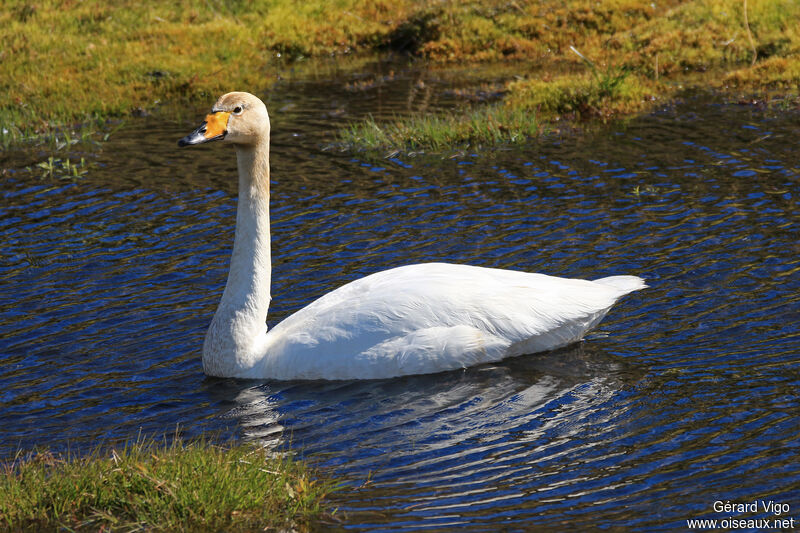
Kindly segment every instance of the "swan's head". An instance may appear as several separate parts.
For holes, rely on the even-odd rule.
[[[204,143],[219,140],[242,145],[253,145],[269,138],[270,128],[269,118],[265,104],[257,97],[249,93],[243,92],[231,92],[220,97],[212,108],[211,114],[207,115],[204,122],[194,131],[178,141],[178,146],[184,146]]]

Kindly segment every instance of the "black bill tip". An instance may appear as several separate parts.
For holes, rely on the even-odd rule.
[[[206,128],[206,124],[204,121],[198,128],[186,136],[182,138],[178,142],[178,146],[181,147],[187,146],[189,145],[200,144],[207,141],[205,137]]]
[[[178,146],[181,147],[205,143],[224,139],[226,132],[220,134],[212,137],[206,137],[206,123],[204,122],[194,131],[188,135],[178,140]]]

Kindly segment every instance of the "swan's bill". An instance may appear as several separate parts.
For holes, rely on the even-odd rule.
[[[178,141],[179,146],[183,146],[199,144],[223,139],[227,133],[227,124],[230,113],[228,112],[219,111],[206,116],[205,121],[193,132]]]

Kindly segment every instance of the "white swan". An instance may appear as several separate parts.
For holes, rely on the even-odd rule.
[[[269,202],[269,150],[270,124],[266,107],[260,99],[248,93],[234,92],[221,96],[199,128],[178,142],[183,146],[219,140],[233,144],[238,159],[239,193],[234,244],[226,288],[202,346],[204,373],[222,377],[288,379],[364,379],[439,372],[500,360],[506,357],[553,349],[580,340],[586,332],[597,325],[617,299],[647,285],[636,276],[615,276],[592,281],[559,278],[538,274],[453,264],[434,263],[405,266],[369,275],[328,293],[266,331],[266,319],[270,298],[271,268]]]

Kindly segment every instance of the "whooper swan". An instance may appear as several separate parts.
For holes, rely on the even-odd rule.
[[[253,94],[233,92],[220,97],[200,127],[179,141],[180,147],[219,140],[233,144],[238,162],[239,192],[234,243],[227,284],[205,338],[202,359],[205,373],[213,376],[264,379],[371,379],[447,371],[500,360],[512,356],[550,350],[579,340],[598,323],[619,298],[646,285],[636,276],[615,276],[591,281],[553,277],[541,274],[444,263],[415,264],[375,273],[347,284],[319,298],[267,331],[266,318],[270,301],[271,265],[269,201],[270,174],[269,165],[270,122],[265,104]]]

